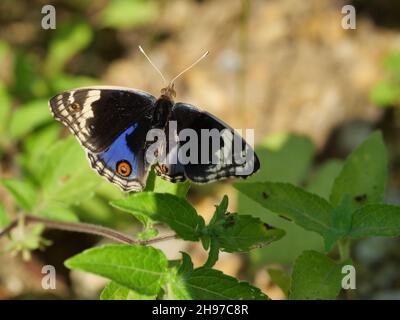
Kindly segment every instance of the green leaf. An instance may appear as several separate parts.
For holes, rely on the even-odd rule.
[[[1,83],[0,84],[0,135],[0,140],[3,135],[4,135],[9,124],[9,117],[11,113],[11,98],[6,87]]]
[[[400,235],[400,207],[386,204],[370,204],[360,208],[353,213],[352,225],[348,237],[355,239],[355,238],[359,238],[375,236],[387,236],[391,237]]]
[[[266,181],[283,182],[288,182],[297,185],[303,182],[311,166],[314,153],[314,146],[309,138],[285,133],[279,133],[267,137],[260,145],[256,147],[256,151],[261,163],[261,167],[258,173],[245,180],[247,182],[262,182]],[[256,216],[276,227],[282,229],[286,232],[286,236],[264,248],[251,251],[250,255],[253,265],[262,265],[273,262],[280,263],[291,263],[298,257],[300,253],[306,249],[323,250],[323,240],[321,236],[314,232],[308,231],[297,225],[263,208],[257,203],[239,192],[237,201],[238,205],[238,212],[250,212],[252,216]]]
[[[85,76],[81,76],[73,75],[73,76],[66,74],[59,74],[58,76],[53,78],[51,82],[51,87],[53,92],[56,93],[61,92],[75,88],[91,86],[97,85],[101,84],[99,80],[95,78]]]
[[[77,214],[82,221],[86,221],[91,223],[98,224],[106,226],[113,228],[117,228],[121,222],[121,218],[120,216],[116,217],[116,211],[109,204],[107,199],[105,199],[96,192],[97,195],[82,202],[77,206],[72,207],[73,211]],[[128,220],[128,217],[122,217],[124,220]],[[104,180],[104,184],[110,184]]]
[[[187,253],[183,252],[181,252],[182,256],[182,261],[180,266],[178,270],[178,273],[182,275],[183,274],[187,274],[193,271],[193,264],[191,258]]]
[[[50,245],[52,243],[42,238],[42,234],[45,229],[45,228],[43,224],[36,224],[29,228],[29,230],[22,240],[23,246],[26,249],[33,251],[33,250],[42,249],[46,246]]]
[[[182,262],[178,269],[174,268],[170,269],[167,278],[166,289],[167,299],[174,299],[185,300],[196,299],[213,300],[217,299],[224,300],[250,299],[263,300],[269,298],[257,288],[250,285],[249,283],[240,281],[232,277],[228,276],[217,270],[203,267],[197,269],[193,269],[193,264],[189,255],[182,251]]]
[[[79,222],[79,220],[77,216],[71,209],[55,204],[50,204],[45,207],[33,212],[35,213],[34,214],[42,217],[45,218],[53,220],[71,222]]]
[[[153,212],[155,204],[152,202],[152,207],[148,208],[146,203],[141,198],[144,196],[139,196],[139,201],[136,203],[134,203],[133,198],[136,195],[134,194],[121,199],[114,200],[110,202],[110,205],[118,209],[131,214],[139,221],[143,224],[145,230],[153,230],[153,225],[157,222]],[[136,194],[141,194],[140,192]]]
[[[200,239],[201,242],[204,249],[207,250],[209,249],[211,241],[211,236],[207,234],[203,234],[201,238]]]
[[[190,187],[190,181],[186,181],[181,183],[173,183],[162,179],[155,174],[153,169],[149,174],[149,176],[146,183],[146,187],[144,191],[150,191],[158,193],[168,193],[180,197],[185,198]]]
[[[101,17],[101,22],[102,26],[120,29],[126,29],[147,24],[153,22],[157,18],[158,14],[158,7],[156,1],[134,0],[115,0],[111,1],[103,11]]]
[[[0,203],[0,227],[4,229],[5,228],[9,225],[9,218],[5,208],[3,204]]]
[[[292,275],[291,282],[290,299],[296,300],[301,299],[336,299],[341,289],[342,276],[340,266],[326,256],[315,251],[305,251],[295,262]]]
[[[312,193],[314,193],[328,200],[335,179],[340,172],[343,166],[343,162],[339,160],[333,159],[335,160],[328,160],[318,167],[317,169],[309,180],[306,190]]]
[[[217,237],[220,248],[224,251],[229,252],[246,252],[259,247],[264,246],[281,238],[285,235],[284,231],[270,226],[264,223],[258,218],[247,215],[239,215],[236,213],[227,215],[226,217],[224,225],[217,231],[215,236]]]
[[[13,84],[11,90],[12,94],[17,97],[23,101],[27,101],[31,99],[34,92],[34,85],[41,81],[38,78],[37,66],[39,66],[39,62],[36,56],[32,54],[26,53],[19,50],[15,53],[14,62],[14,79]]]
[[[155,183],[154,189],[153,191],[157,193],[167,193],[175,195],[182,198],[185,198],[190,188],[190,181],[187,180],[187,181],[179,183],[172,183],[164,180],[158,177],[157,176]]]
[[[5,63],[4,58],[5,60],[6,56],[11,54],[10,45],[5,41],[0,41],[0,63]]]
[[[202,217],[198,215],[195,209],[185,200],[179,197],[168,194],[164,194],[149,192],[142,192],[140,193],[135,193],[121,200],[112,201],[111,204],[115,207],[132,214],[143,222],[146,217],[151,219],[151,221],[159,221],[165,223],[176,232],[178,236],[185,240],[194,241],[199,241],[200,233],[204,226],[204,221]]]
[[[58,75],[62,70],[67,62],[77,53],[88,46],[92,39],[93,35],[92,30],[88,24],[84,22],[73,22],[57,28],[56,37],[51,41],[48,52],[49,53],[45,62],[45,71],[47,75]]]
[[[26,211],[26,212],[31,213],[36,203],[36,195],[37,191],[35,189],[31,184],[26,181],[19,180],[15,179],[2,179],[1,182],[7,190],[11,193],[15,200],[18,206]]]
[[[400,73],[400,52],[396,51],[389,53],[385,59],[384,64],[385,68],[389,71],[393,73],[398,74]]]
[[[10,252],[14,255],[21,253],[24,260],[29,260],[31,257],[31,251],[39,249],[39,250],[43,250],[47,246],[51,245],[51,241],[47,240],[42,237],[42,234],[44,230],[44,224],[34,224],[36,225],[24,226],[24,232],[20,232],[17,237],[12,237],[6,246],[5,251]],[[21,221],[18,222],[21,224]]]
[[[39,99],[26,104],[22,105],[13,112],[10,123],[10,133],[13,138],[20,138],[33,130],[38,127],[46,123],[50,122],[52,118],[48,108],[48,101],[45,99]]]
[[[206,265],[210,265],[213,266],[218,258],[219,252],[219,244],[217,245],[216,233],[218,235],[218,229],[221,229],[222,225],[224,224],[226,219],[225,215],[228,207],[228,198],[225,194],[220,204],[216,206],[216,209],[213,216],[210,221],[208,225],[204,230],[200,240],[202,244],[204,249],[207,250],[210,248],[209,255]],[[212,248],[209,247],[212,245]]]
[[[222,224],[225,220],[225,214],[226,214],[229,202],[228,198],[225,194],[220,204],[216,206],[216,209],[214,214],[209,223],[209,227],[212,227],[222,222]]]
[[[324,236],[325,240],[325,247],[326,251],[330,251],[335,243],[340,239],[346,236],[349,232],[351,227],[352,221],[352,201],[350,195],[345,195],[342,199],[341,203],[337,207],[332,210],[332,222],[331,224],[333,229]]]
[[[308,192],[298,187],[284,183],[278,183],[266,182],[264,183],[241,183],[235,184],[235,188],[260,204],[264,207],[276,213],[283,214],[305,229],[317,232],[324,236],[330,229],[331,216],[332,206],[324,199],[314,194]]]
[[[49,148],[57,141],[59,135],[60,129],[59,125],[54,124],[46,127],[32,135],[28,135],[24,141],[24,152],[20,160],[22,165],[35,177],[39,180],[41,179],[41,168],[45,162],[44,156]]]
[[[218,260],[219,256],[219,252],[220,248],[218,240],[216,238],[212,238],[210,242],[210,247],[207,260],[204,265],[203,267],[208,268],[212,268]]]
[[[65,265],[71,269],[77,269],[103,276],[112,280],[135,291],[140,294],[149,295],[157,295],[164,280],[168,262],[165,256],[160,250],[150,247],[135,245],[109,245],[100,247],[89,249],[65,261]]]
[[[164,291],[164,296],[161,298],[164,300],[190,300],[192,299],[185,285],[185,281],[184,274],[189,273],[193,271],[193,266],[190,258],[187,254],[186,262],[184,260],[179,268],[176,267],[170,268],[166,278],[167,279],[166,284]],[[188,259],[191,265],[189,265],[187,261]]]
[[[267,137],[256,149],[256,152],[262,165],[259,171],[254,175],[246,180],[246,182],[263,182],[267,180],[275,182],[287,182],[295,184],[299,183],[305,176],[311,164],[314,153],[314,146],[309,138],[294,135],[286,133],[279,133]],[[292,160],[296,158],[296,162]]]
[[[333,186],[330,197],[331,202],[334,206],[338,206],[343,196],[347,194],[352,197],[352,208],[354,210],[368,203],[379,202],[383,201],[384,194],[387,176],[387,158],[386,149],[382,139],[381,133],[375,132],[363,143],[357,148],[352,153],[346,160],[342,170],[336,179]]]
[[[282,291],[288,298],[290,286],[290,278],[283,270],[277,269],[267,269],[268,273],[271,278],[271,279]]]
[[[228,206],[228,197],[225,195],[219,206],[217,206],[214,214],[202,237],[203,244],[206,250],[210,241],[211,245],[209,255],[209,259],[206,264],[208,267],[213,265],[218,257],[218,249],[229,252],[245,252],[257,247],[263,246],[279,239],[286,233],[282,230],[276,229],[264,223],[258,218],[247,215],[239,215],[236,213],[226,213]]]
[[[250,285],[249,283],[240,281],[217,270],[206,268],[194,269],[191,273],[184,275],[181,279],[181,287],[185,288],[191,299],[198,299],[213,300],[217,299],[222,300],[264,300],[268,297],[262,293],[260,289]]]
[[[63,205],[73,204],[77,204],[93,196],[96,187],[100,184],[100,180],[91,169],[85,157],[84,152],[77,142],[72,136],[67,139],[60,141],[50,148],[43,157],[45,160],[42,169],[40,173],[42,177],[41,181],[43,192],[43,207],[57,202]]]
[[[381,107],[388,107],[398,103],[400,98],[400,87],[398,84],[388,81],[381,81],[372,88],[370,95],[370,100],[375,104]]]
[[[100,296],[100,300],[155,300],[156,296],[157,295],[146,295],[140,294],[126,287],[120,285],[115,282],[109,282],[103,290]]]

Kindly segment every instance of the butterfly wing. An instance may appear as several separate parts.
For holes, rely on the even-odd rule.
[[[200,145],[196,163],[191,162],[181,165],[178,160],[178,165],[183,166],[185,176],[192,181],[199,183],[205,183],[231,177],[238,177],[245,178],[258,170],[260,166],[258,158],[249,144],[242,138],[230,127],[222,121],[209,113],[201,110],[189,104],[183,103],[176,103],[172,111],[171,120],[176,120],[177,126],[177,133],[179,134],[185,129],[190,129],[194,130],[199,138],[198,145]],[[219,135],[219,146],[215,150],[211,136],[208,140],[208,144],[204,144],[205,141],[202,135],[202,129],[215,130],[222,134]],[[180,148],[184,147],[181,142]]]
[[[49,103],[54,117],[68,127],[84,147],[92,153],[99,153],[104,151],[124,132],[134,123],[148,114],[153,110],[156,99],[154,96],[144,92],[127,88],[111,87],[100,87],[94,87],[82,88],[61,93],[52,98]]]
[[[151,126],[151,122],[149,118],[143,118],[139,121],[134,123],[119,136],[111,145],[108,149],[100,153],[96,153],[88,152],[88,157],[91,164],[92,168],[96,170],[99,174],[118,186],[124,191],[142,191],[145,186],[149,170],[150,164],[145,161],[145,153],[146,135]]]
[[[184,170],[184,166],[180,163],[177,155],[178,151],[178,145],[171,146],[169,143],[169,139],[166,142],[166,149],[167,153],[165,159],[161,158],[158,159],[158,162],[154,168],[157,175],[163,179],[167,181],[175,183],[178,182],[182,182],[186,180]],[[166,135],[168,136],[168,132]],[[176,161],[173,160],[176,159]]]
[[[52,98],[49,103],[54,117],[68,127],[87,151],[87,155],[91,165],[99,174],[118,186],[124,191],[140,191],[144,188],[148,173],[149,167],[144,158],[146,135],[151,126],[151,116],[154,110],[156,98],[148,93],[127,88],[111,87],[89,87],[64,92]]]

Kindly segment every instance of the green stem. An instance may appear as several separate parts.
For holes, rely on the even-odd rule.
[[[350,247],[351,241],[348,239],[343,239],[345,240],[340,240],[338,243],[339,252],[340,256],[340,262],[345,262],[345,261],[350,259]]]

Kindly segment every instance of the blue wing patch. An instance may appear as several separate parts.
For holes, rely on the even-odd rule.
[[[126,172],[121,174],[125,178],[130,178],[135,177],[137,169],[135,165],[136,157],[128,147],[126,139],[126,136],[132,134],[137,127],[137,124],[134,124],[133,126],[127,129],[124,133],[120,135],[110,147],[107,151],[100,153],[98,156],[101,161],[107,165],[107,167],[115,169],[118,174],[118,164],[124,161],[132,168]]]
[[[141,191],[144,189],[147,178],[149,166],[144,162],[144,145],[141,147],[130,142],[137,139],[138,134],[140,136],[143,131],[139,126],[138,123],[135,123],[122,133],[111,145],[106,151],[96,154],[88,152],[88,157],[92,167],[94,169],[102,176],[111,182],[119,186],[124,191]]]

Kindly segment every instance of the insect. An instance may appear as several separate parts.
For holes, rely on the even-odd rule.
[[[206,53],[171,80],[161,91],[161,96],[157,99],[151,94],[135,89],[105,86],[87,87],[63,92],[50,99],[49,104],[54,118],[67,126],[80,142],[87,154],[91,167],[104,177],[125,191],[142,191],[145,187],[148,174],[154,164],[155,173],[170,182],[181,182],[188,179],[196,183],[205,183],[236,176],[244,178],[256,172],[260,166],[259,161],[252,148],[229,126],[211,114],[192,105],[180,102],[174,103],[175,96],[174,83],[176,79],[203,59],[209,53]],[[162,131],[168,136],[171,131],[169,125],[173,120],[177,126],[173,135],[176,139],[185,130],[189,130],[201,136],[204,130],[228,131],[232,133],[229,139],[218,138],[220,143],[215,150],[201,142],[198,154],[190,157],[197,161],[184,162],[177,155],[186,143],[178,140],[175,145],[165,140],[157,140],[157,148],[149,142],[148,133],[152,130]],[[234,141],[239,141],[237,154],[244,155],[254,155],[244,162],[233,157]],[[139,45],[140,50],[167,84],[163,75]],[[148,160],[147,154],[151,147],[155,158]],[[246,167],[248,171],[238,172]],[[230,159],[226,155],[226,150],[230,155]]]

